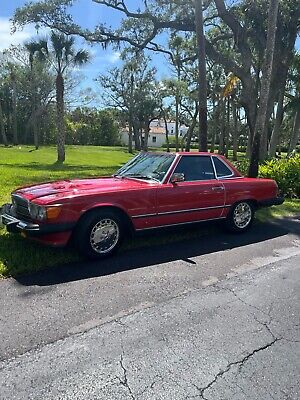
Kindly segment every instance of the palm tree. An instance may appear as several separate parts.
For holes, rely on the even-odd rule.
[[[84,50],[75,51],[74,45],[75,41],[74,37],[70,37],[60,33],[52,32],[50,37],[51,45],[51,59],[56,72],[56,96],[57,118],[57,151],[58,155],[57,162],[62,164],[65,160],[65,138],[64,115],[64,75],[67,69],[73,67],[83,65],[89,61],[89,53]]]
[[[291,155],[296,147],[298,142],[300,138],[300,83],[299,79],[300,71],[300,54],[296,53],[293,62],[293,68],[291,72],[290,79],[292,81],[294,88],[294,96],[289,96],[291,100],[288,103],[287,107],[291,112],[294,116],[294,120],[292,134],[290,140],[288,154]]]
[[[288,154],[291,155],[296,147],[300,136],[300,97],[294,100],[292,105],[296,110],[295,116],[294,119],[293,128],[291,137],[288,150]]]
[[[8,143],[5,130],[2,108],[1,102],[1,98],[0,101],[0,130],[3,143],[5,146],[6,148],[8,145]]]
[[[9,74],[11,83],[12,99],[12,118],[13,138],[13,143],[14,145],[18,145],[18,135],[17,114],[17,81],[15,68],[13,64],[11,63],[8,64],[10,72]]]
[[[77,52],[74,45],[75,41],[74,37],[67,36],[63,34],[52,31],[50,38],[50,45],[47,51],[48,57],[52,65],[56,72],[56,96],[57,118],[57,162],[62,164],[65,160],[65,137],[64,114],[64,78],[67,71],[69,69],[86,64],[90,58],[89,54],[86,50],[80,49]]]
[[[204,33],[203,18],[203,0],[195,0],[195,21],[196,31],[197,45],[198,67],[198,90],[199,112],[199,151],[207,151],[207,88],[206,65],[205,35]]]
[[[275,122],[270,141],[269,150],[269,157],[271,158],[275,157],[276,153],[277,145],[279,144],[280,138],[280,130],[283,121],[284,111],[284,103],[285,89],[285,85],[284,85],[279,92],[277,109],[276,113]]]
[[[36,41],[33,40],[25,44],[25,47],[29,54],[30,76],[31,87],[32,107],[32,117],[31,117],[34,139],[34,143],[36,150],[39,148],[39,143],[37,123],[36,113],[37,109],[37,99],[36,86],[35,81],[36,83],[36,78],[34,68],[34,61],[36,56],[39,61],[45,61],[48,54],[47,39],[40,39]]]

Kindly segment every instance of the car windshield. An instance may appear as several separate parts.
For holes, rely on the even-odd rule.
[[[161,182],[164,178],[173,161],[176,156],[169,154],[140,153],[121,168],[114,176],[121,177],[134,178],[150,180]]]

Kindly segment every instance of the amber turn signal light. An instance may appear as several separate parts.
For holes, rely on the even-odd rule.
[[[54,219],[58,217],[61,211],[61,207],[60,206],[57,206],[53,207],[47,207],[46,211],[47,215],[47,219]]]

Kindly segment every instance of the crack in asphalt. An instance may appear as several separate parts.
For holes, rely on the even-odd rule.
[[[271,303],[267,312],[257,307],[252,304],[247,302],[238,296],[234,291],[234,290],[228,288],[222,288],[229,291],[241,302],[247,306],[256,310],[267,316],[269,320],[267,322],[263,321],[262,321],[253,313],[251,313],[252,316],[257,323],[265,327],[265,329],[269,332],[273,339],[277,338],[273,331],[272,330],[269,325],[273,320],[271,314],[273,307],[273,302]],[[293,343],[299,343],[300,341],[298,340],[289,339],[283,336],[280,336],[280,339]],[[299,326],[297,324],[293,326],[295,327]],[[290,297],[292,296],[288,296],[288,298]]]
[[[119,362],[123,372],[123,379],[122,379],[119,377],[118,377],[120,384],[124,386],[128,391],[132,399],[134,400],[136,399],[134,395],[128,382],[127,371],[127,370],[124,365],[124,350],[123,350],[121,355],[120,356],[120,360]]]
[[[224,290],[228,291],[234,295],[237,299],[245,305],[254,309],[264,314],[267,314],[270,318],[270,315],[268,314],[263,310],[250,303],[249,303],[244,300],[239,296],[237,294],[234,290],[227,287],[220,286],[216,284],[216,285],[220,290]]]
[[[276,337],[276,336],[271,329],[269,325],[272,321],[271,312],[273,307],[273,303],[271,303],[268,312],[252,304],[247,302],[239,296],[238,295],[233,289],[223,287],[216,284],[217,287],[222,290],[222,289],[228,291],[234,295],[241,303],[267,316],[268,318],[268,322],[262,321],[253,313],[251,313],[252,316],[257,323],[265,327],[265,329],[269,332],[273,339],[277,338]]]
[[[142,396],[148,391],[151,389],[152,391],[154,387],[158,382],[163,382],[163,377],[160,375],[158,374],[154,376],[152,382],[145,387],[144,388],[144,389],[139,392],[136,397],[138,398]]]
[[[203,387],[199,387],[195,384],[192,385],[200,392],[201,399],[208,400],[204,395],[205,391],[209,390],[223,375],[230,371],[230,369],[234,366],[239,366],[239,370],[243,367],[246,362],[257,353],[261,351],[265,350],[272,346],[282,338],[275,338],[273,341],[257,349],[255,349],[240,360],[235,361],[228,364],[225,369],[222,370],[218,372],[215,376],[207,385]]]
[[[40,343],[30,348],[12,355],[7,357],[0,357],[0,370],[3,368],[1,364],[7,363],[29,354],[31,354],[36,351],[39,351],[43,348],[50,345],[61,342],[71,337],[76,337],[84,335],[84,334],[100,327],[114,323],[127,328],[126,324],[122,320],[127,317],[140,313],[142,311],[152,309],[163,304],[167,304],[172,301],[177,299],[184,298],[192,293],[196,293],[202,291],[210,291],[215,293],[219,291],[224,290],[231,292],[234,296],[244,304],[257,310],[265,314],[267,313],[257,307],[246,302],[242,299],[231,289],[223,287],[217,284],[221,282],[217,282],[207,287],[190,288],[182,292],[163,300],[146,306],[139,309],[133,310],[119,317],[110,319],[107,321],[98,324],[88,329],[80,331],[73,333],[68,332],[67,334],[57,337],[50,340],[45,343]],[[215,307],[217,309],[224,307],[224,305],[232,303],[230,300],[229,302]],[[269,327],[265,325],[266,329],[268,329],[272,337],[276,337],[271,332]],[[263,325],[265,324],[257,319],[257,322]],[[241,279],[238,277],[232,277],[238,280]]]
[[[268,322],[264,322],[258,319],[255,314],[252,314],[252,315],[256,322],[265,327],[265,328],[269,333],[272,337],[274,340],[276,337],[272,330],[271,329],[268,324],[270,324],[272,320],[270,316],[269,318],[270,318]]]

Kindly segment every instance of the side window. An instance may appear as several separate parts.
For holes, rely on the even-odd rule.
[[[214,172],[210,156],[182,156],[174,172],[177,173],[183,173],[185,176],[185,181],[193,181],[206,180],[215,179]]]
[[[153,136],[152,138],[152,142],[155,143],[156,143],[156,136]]]
[[[233,174],[231,170],[218,158],[217,157],[213,157],[217,177],[225,177],[232,176]]]

